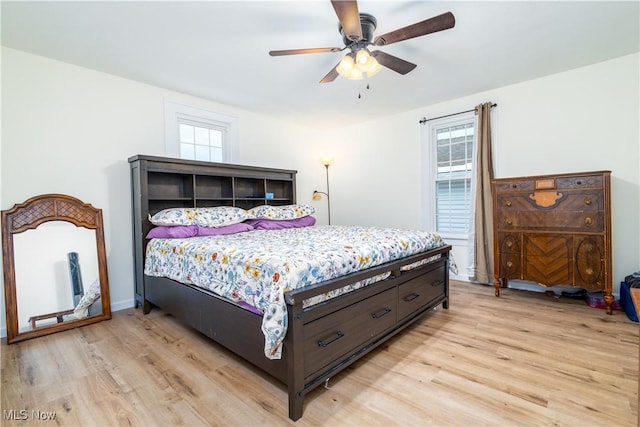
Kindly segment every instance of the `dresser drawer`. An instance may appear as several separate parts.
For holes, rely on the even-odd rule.
[[[369,341],[395,325],[396,319],[397,288],[394,287],[331,314],[318,319],[305,325],[305,336],[304,340],[305,364],[304,368],[305,378],[309,377],[319,370],[331,363],[336,364],[345,356],[363,344]]]
[[[596,175],[584,175],[580,176],[560,177],[556,178],[557,188],[560,189],[574,189],[587,188],[602,189],[604,185],[604,178],[603,174],[598,174]]]
[[[565,235],[547,234],[533,234],[529,235],[525,234],[523,239],[524,243],[523,262],[523,277],[544,285],[557,285],[561,284],[570,285],[573,283],[573,236],[569,234]]]
[[[534,191],[534,181],[530,179],[521,179],[519,180],[497,181],[495,183],[495,191],[496,195],[499,195],[503,193],[508,193],[510,194],[525,191]]]
[[[605,279],[604,275],[605,267],[605,248],[603,236],[582,235],[574,237],[575,259],[575,266],[574,281],[576,286],[592,289],[602,289]]]
[[[496,227],[501,230],[530,230],[569,231],[601,232],[604,228],[604,216],[603,211],[582,212],[572,211],[553,210],[551,211],[503,211],[498,214]]]
[[[499,261],[499,276],[504,278],[511,279],[522,279],[521,255],[517,253],[498,253]]]
[[[420,310],[438,298],[445,295],[445,276],[444,267],[440,267],[427,274],[410,280],[400,285],[398,293],[398,320],[401,320]]]
[[[533,281],[545,286],[562,285],[567,285],[569,286],[573,284],[573,260],[570,258],[557,258],[550,256],[528,256],[524,258],[523,267],[523,279]]]
[[[497,202],[501,209],[505,211],[538,211],[545,212],[553,210],[558,210],[579,212],[586,211],[600,211],[604,210],[604,204],[602,192],[592,191],[576,191],[568,190],[566,191],[542,191],[526,193],[512,194],[502,194],[497,197]]]
[[[500,253],[516,253],[518,254],[522,252],[522,242],[521,244],[522,234],[515,232],[511,233],[499,232],[497,245]]]

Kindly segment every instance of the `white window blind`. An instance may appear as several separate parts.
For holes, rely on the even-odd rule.
[[[434,127],[435,141],[435,224],[437,232],[445,233],[464,234],[469,233],[472,162],[475,126],[474,119],[453,125],[445,124]]]

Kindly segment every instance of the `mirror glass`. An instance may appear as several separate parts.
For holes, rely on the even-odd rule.
[[[7,335],[8,344],[109,319],[111,314],[102,211],[71,196],[60,194],[44,194],[30,199],[7,210],[2,210],[2,236],[3,264]]]
[[[71,321],[102,313],[99,299],[94,300],[87,309],[74,310],[92,285],[99,281],[98,263],[95,231],[79,227],[64,221],[53,221],[42,224],[36,228],[14,235],[14,255],[18,325],[19,332],[23,332],[36,328],[47,326],[65,321]]]

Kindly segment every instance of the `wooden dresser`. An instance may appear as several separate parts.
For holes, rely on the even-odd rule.
[[[492,183],[494,212],[494,277],[495,295],[499,297],[500,287],[506,287],[509,278],[536,282],[544,286],[567,285],[592,290],[604,290],[607,313],[611,315],[612,293],[610,171],[591,172],[495,179]]]

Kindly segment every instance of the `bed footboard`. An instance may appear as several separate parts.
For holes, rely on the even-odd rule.
[[[343,295],[330,301],[303,309],[303,301],[315,294],[311,288],[287,293],[289,327],[285,342],[287,353],[289,416],[294,421],[302,417],[304,396],[313,389],[418,320],[425,314],[440,304],[446,309],[449,304],[449,288],[448,259],[450,247],[445,247],[430,253],[442,255],[439,259],[408,271],[401,271],[400,266],[409,264],[406,260],[381,266],[380,270],[388,270],[392,273],[388,279]],[[344,278],[324,285],[335,289],[345,284]],[[418,260],[428,258],[424,254],[417,257]],[[357,273],[350,280],[359,280]],[[377,272],[368,270],[369,277]]]

